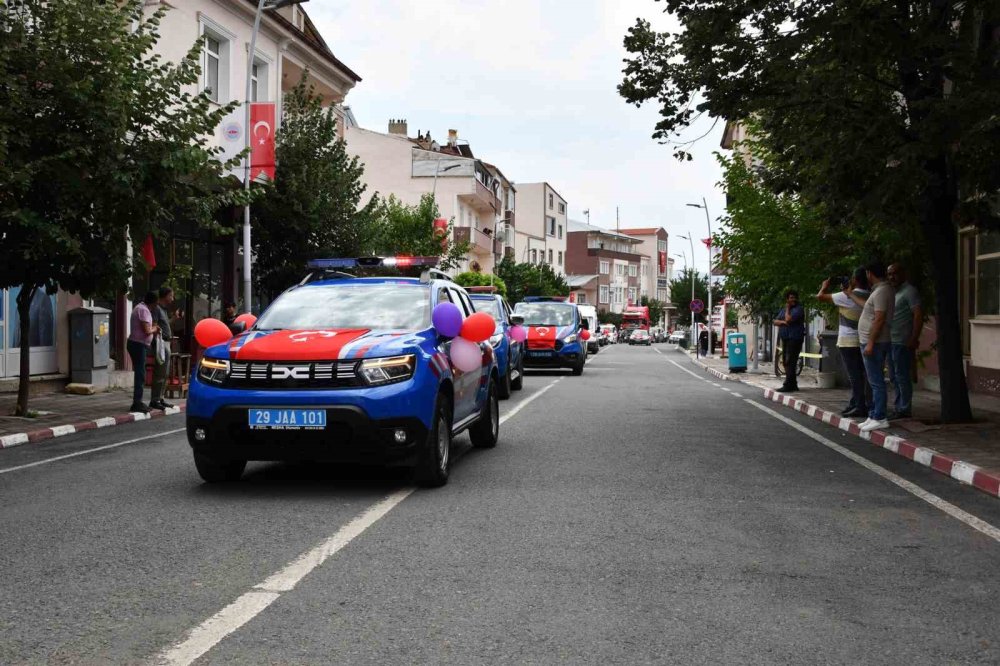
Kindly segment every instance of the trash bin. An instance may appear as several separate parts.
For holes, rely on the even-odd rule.
[[[747,339],[745,333],[732,332],[727,335],[727,343],[729,362],[729,368],[730,372],[745,372],[747,369]]]

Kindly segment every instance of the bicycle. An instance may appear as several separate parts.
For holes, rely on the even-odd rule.
[[[784,356],[784,348],[780,338],[774,351],[774,370],[775,376],[782,378],[786,378],[786,372]],[[804,359],[801,353],[797,361],[796,373],[796,377],[800,376],[804,367]]]

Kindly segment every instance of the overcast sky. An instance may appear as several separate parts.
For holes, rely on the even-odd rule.
[[[688,242],[676,236],[694,231],[696,264],[703,272],[707,266],[707,249],[696,240],[708,237],[704,210],[684,206],[706,196],[713,221],[723,213],[724,197],[718,185],[721,173],[713,155],[722,137],[722,122],[694,147],[695,162],[681,164],[672,157],[672,150],[650,138],[658,115],[653,105],[638,109],[625,103],[617,92],[624,57],[623,36],[639,15],[662,29],[677,23],[650,0],[313,0],[304,6],[337,57],[364,79],[346,98],[361,127],[385,132],[389,118],[406,118],[411,136],[428,129],[436,140],[446,139],[448,129],[458,129],[460,139],[468,140],[476,156],[497,165],[514,183],[547,181],[568,201],[570,218],[584,220],[583,209],[589,209],[591,223],[614,229],[616,206],[620,207],[621,227],[663,226],[670,234],[670,253],[690,252]],[[692,138],[709,130],[711,119],[690,128]]]

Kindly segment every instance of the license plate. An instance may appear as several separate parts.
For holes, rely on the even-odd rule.
[[[554,353],[551,351],[529,351],[528,353],[529,357],[551,357]]]
[[[322,409],[249,409],[248,413],[249,427],[253,429],[298,430],[318,430],[326,428],[326,411]]]

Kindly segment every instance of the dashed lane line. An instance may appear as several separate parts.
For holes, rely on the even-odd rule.
[[[147,440],[161,437],[182,432],[184,432],[185,428],[180,428],[111,444],[100,446],[72,453],[54,457],[26,464],[8,468],[0,469],[0,474],[4,474],[34,467],[58,461],[85,455],[92,453],[115,448]]]

